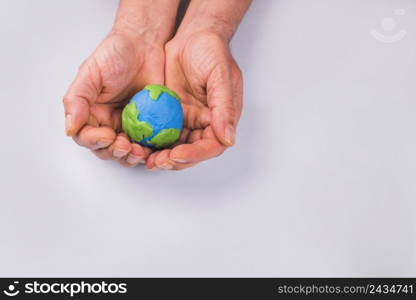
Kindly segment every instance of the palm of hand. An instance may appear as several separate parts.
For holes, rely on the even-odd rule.
[[[111,35],[101,43],[94,53],[81,66],[77,77],[71,86],[64,100],[65,104],[70,106],[71,101],[77,101],[78,111],[75,115],[82,120],[70,120],[83,125],[74,136],[74,140],[79,144],[93,150],[96,155],[103,159],[115,159],[126,165],[134,165],[141,161],[149,154],[150,150],[144,149],[138,145],[130,143],[125,135],[121,131],[121,113],[123,108],[134,93],[143,88],[148,83],[163,83],[164,57],[163,49],[150,49],[144,44],[139,48],[128,38],[118,35]],[[127,164],[126,160],[130,153],[135,157],[130,160],[134,163]]]

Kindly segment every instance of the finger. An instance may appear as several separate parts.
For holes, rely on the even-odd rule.
[[[233,96],[233,89],[231,73],[227,66],[221,65],[212,71],[207,83],[207,101],[212,113],[211,125],[215,134],[224,146],[232,146],[235,142],[235,110]]]
[[[170,154],[172,150],[171,149],[167,149],[162,151],[156,155],[155,159],[155,163],[158,168],[166,170],[182,170],[193,166],[197,164],[198,163],[182,163],[176,162],[170,159]]]
[[[65,112],[65,127],[67,136],[75,136],[83,126],[87,123],[89,116],[89,103],[95,100],[98,96],[97,85],[98,80],[96,76],[91,76],[89,70],[88,63],[84,63],[81,67],[75,79],[66,93],[63,100]]]
[[[190,144],[185,144],[179,145],[172,149],[170,153],[170,160],[179,163],[197,163],[217,156],[221,154],[225,151],[226,147],[219,142],[215,139],[202,139]]]
[[[171,170],[178,171],[183,170],[194,166],[198,164],[196,163],[175,163],[175,165],[173,169]]]
[[[119,134],[116,138],[114,142],[110,147],[110,150],[115,160],[120,159],[127,156],[130,152],[132,148],[132,145],[126,136],[122,134]]]
[[[183,128],[180,136],[177,142],[178,144],[185,143],[187,141],[188,137],[191,132],[188,128]]]
[[[93,150],[92,151],[99,159],[104,160],[114,160],[114,157],[112,153],[109,148],[103,148],[105,149]]]
[[[146,162],[146,168],[149,170],[154,171],[159,170],[155,163],[155,159],[157,155],[160,151],[156,151],[158,152],[152,152],[154,153],[150,154]]]
[[[170,159],[170,155],[171,149],[167,149],[154,153],[154,159],[153,157],[154,165],[152,168],[153,170],[157,170],[161,169],[166,170],[182,170],[193,166],[197,163],[180,163],[173,161]]]
[[[193,130],[189,135],[188,139],[188,143],[192,143],[196,142],[196,141],[201,139],[203,136],[203,130]]]
[[[144,163],[147,158],[151,152],[151,150],[147,148],[141,146],[137,144],[130,144],[131,150],[128,155],[125,156],[120,159],[113,156],[112,146],[102,149],[92,151],[97,157],[103,160],[114,160],[118,161],[122,165],[128,167],[132,167],[136,166],[141,163]]]
[[[171,151],[171,149],[165,149],[155,154],[155,158],[154,162],[157,168],[166,170],[170,170],[174,168],[174,162],[170,160],[169,156]]]
[[[65,128],[67,136],[72,136],[76,134],[80,129],[84,125],[85,125],[88,119],[89,113],[89,106],[88,102],[84,98],[77,96],[67,96],[64,98],[65,116]]]
[[[92,150],[96,150],[106,148],[110,146],[115,141],[116,137],[116,133],[112,128],[103,126],[101,127],[93,127],[89,125],[85,125],[81,130],[78,135],[73,137],[74,141],[81,146],[85,147]]]
[[[211,122],[211,111],[209,108],[200,106],[185,104],[183,104],[182,107],[183,108],[183,112],[186,117],[184,120],[184,124],[183,125],[187,128],[195,129],[199,129],[206,128]]]
[[[120,161],[122,164],[128,167],[134,167],[141,163],[145,163],[146,159],[150,155],[151,151],[149,148],[146,148],[141,146],[137,144],[131,144],[131,150],[128,156],[127,156]]]
[[[119,134],[111,145],[107,147],[96,150],[92,150],[93,153],[99,158],[105,160],[120,160],[114,156],[115,143],[116,143],[119,138],[119,136],[122,134]],[[123,147],[126,147],[124,144]]]

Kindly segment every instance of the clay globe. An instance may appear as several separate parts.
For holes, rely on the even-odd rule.
[[[176,93],[164,86],[160,85],[147,85],[144,89],[135,94],[123,110],[122,115],[122,127],[124,131],[129,137],[133,141],[147,147],[158,149],[167,148],[176,142],[179,138],[183,125],[183,112],[179,98]]]

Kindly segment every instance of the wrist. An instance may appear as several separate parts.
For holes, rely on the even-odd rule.
[[[236,27],[234,24],[230,24],[225,20],[217,16],[205,16],[191,20],[186,24],[182,24],[175,35],[174,39],[181,39],[186,40],[193,36],[197,34],[208,34],[215,35],[225,42],[228,43],[231,39],[235,31]]]
[[[134,24],[127,24],[124,22],[116,22],[113,26],[110,35],[116,35],[121,36],[130,40],[138,45],[144,46],[145,45],[149,45],[157,47],[162,46],[170,39],[170,35],[164,34],[157,29],[150,26],[145,26],[137,24],[133,25]]]
[[[120,4],[112,30],[111,34],[121,35],[141,43],[147,43],[156,46],[163,46],[171,37],[173,32],[179,0],[156,0],[152,1],[142,0],[120,0]]]
[[[174,40],[183,40],[185,41],[196,35],[203,35],[207,34],[216,36],[226,43],[229,43],[235,31],[232,25],[226,23],[222,20],[218,18],[214,17],[205,17],[205,18],[192,21],[187,24],[187,26],[181,27],[175,35]]]

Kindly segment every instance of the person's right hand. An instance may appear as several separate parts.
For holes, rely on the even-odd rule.
[[[164,84],[164,54],[163,45],[157,46],[153,43],[147,43],[119,33],[112,33],[103,41],[89,58],[80,66],[78,74],[66,93],[64,97],[66,134],[72,136],[75,142],[93,151],[99,158],[109,160],[116,160],[125,166],[134,166],[145,161],[151,150],[131,142],[122,131],[121,124],[121,112],[128,101],[134,94],[148,84]]]

